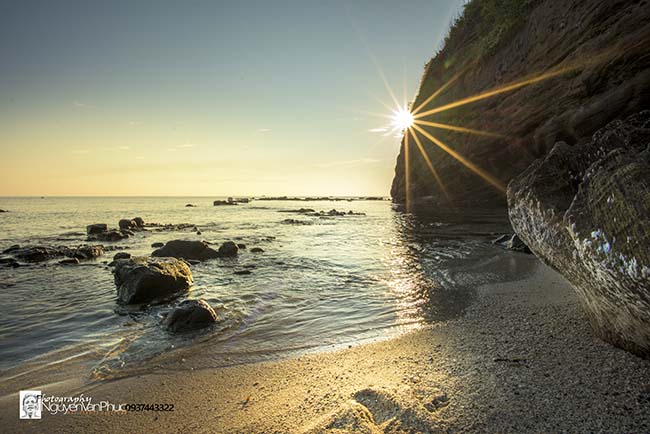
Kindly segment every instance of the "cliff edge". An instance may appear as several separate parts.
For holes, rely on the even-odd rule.
[[[506,206],[505,188],[510,180],[519,174],[535,160],[546,155],[557,141],[562,141],[571,146],[589,141],[593,133],[611,121],[650,108],[650,51],[646,42],[650,40],[650,5],[649,1],[583,0],[473,0],[466,5],[463,13],[451,28],[443,48],[426,66],[417,95],[411,106],[417,122],[403,141],[397,161],[391,193],[394,202],[411,206],[426,205],[438,207],[490,206]]]

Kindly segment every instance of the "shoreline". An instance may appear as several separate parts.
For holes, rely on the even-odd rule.
[[[522,280],[489,284],[478,287],[476,300],[459,319],[425,327],[394,338],[337,351],[306,355],[281,361],[192,370],[194,356],[187,356],[184,371],[156,372],[97,384],[59,383],[45,393],[92,396],[95,401],[174,404],[174,412],[138,412],[110,416],[106,414],[46,415],[39,421],[19,420],[16,414],[17,392],[0,399],[0,420],[11,432],[96,432],[121,431],[131,432],[170,431],[215,432],[338,432],[465,432],[641,432],[650,430],[650,362],[602,342],[593,335],[570,285],[558,274],[531,256],[511,255],[512,265],[537,262],[533,273]]]

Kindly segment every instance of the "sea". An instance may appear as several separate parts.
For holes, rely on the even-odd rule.
[[[407,331],[457,318],[472,303],[479,285],[521,274],[521,270],[507,269],[508,255],[517,255],[491,243],[496,236],[511,231],[504,210],[474,212],[437,209],[422,215],[406,213],[388,200],[341,198],[334,200],[252,200],[232,206],[212,206],[217,197],[0,197],[0,229],[0,252],[12,246],[71,246],[100,243],[109,248],[99,259],[63,266],[56,260],[13,268],[0,266],[0,354],[0,382],[74,365],[76,374],[87,376],[89,381],[102,381],[161,368],[170,363],[177,367],[190,354],[201,354],[201,367],[213,367],[272,360],[314,352],[333,350],[397,336]],[[150,256],[153,243],[176,239],[203,240],[217,245],[229,240],[246,245],[236,258],[218,258],[190,266],[195,282],[187,295],[164,305],[131,307],[118,304],[111,263],[113,255],[122,250],[134,256]],[[161,327],[161,319],[175,304],[185,299],[206,299],[216,310],[221,320],[214,326],[197,332],[170,334]],[[122,241],[98,243],[87,240],[86,225],[102,222],[116,228],[120,219],[140,217],[147,223],[173,224],[164,230],[154,225]],[[302,208],[324,211],[344,211],[346,215],[307,215],[294,212]],[[252,271],[247,276],[235,273],[244,269]],[[263,248],[263,253],[251,253],[253,247]]]

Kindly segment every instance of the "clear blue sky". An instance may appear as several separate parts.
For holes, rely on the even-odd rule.
[[[400,139],[381,135],[370,131],[387,123],[365,112],[388,112],[375,98],[391,101],[368,51],[373,54],[397,94],[413,98],[426,60],[433,56],[463,0],[342,1],[4,1],[0,0],[0,173],[0,195],[96,194],[100,195],[361,194],[388,194]]]

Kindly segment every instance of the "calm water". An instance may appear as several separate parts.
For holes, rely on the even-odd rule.
[[[216,259],[192,266],[195,283],[188,297],[208,299],[224,319],[217,327],[188,335],[172,336],[161,330],[158,322],[171,305],[157,306],[142,312],[117,305],[112,273],[107,265],[115,251],[79,266],[61,266],[55,263],[22,266],[16,269],[0,268],[0,288],[4,294],[0,318],[0,369],[16,375],[16,365],[37,366],[84,354],[97,375],[107,377],[142,365],[141,361],[188,351],[202,351],[211,365],[228,365],[353,344],[395,335],[429,322],[455,317],[471,300],[475,285],[496,278],[490,266],[503,252],[489,243],[494,234],[508,230],[507,222],[499,215],[464,216],[462,225],[457,219],[421,220],[394,210],[388,201],[322,202],[258,201],[231,207],[213,207],[211,198],[0,198],[0,208],[11,210],[0,215],[0,251],[12,245],[84,245],[86,224],[105,223],[116,227],[119,219],[141,216],[146,222],[195,224],[203,234],[197,235],[191,229],[161,232],[147,231],[111,245],[121,246],[134,255],[149,255],[154,242],[176,239],[206,240],[217,244],[230,239],[248,246],[236,259]],[[279,212],[303,207],[327,211],[333,209],[366,213],[362,216],[320,218]],[[253,274],[241,276],[233,272],[251,266]],[[282,223],[288,217],[306,222],[300,225]],[[250,248],[258,246],[266,251],[260,254],[250,254]],[[196,204],[195,208],[184,207],[188,203]]]

